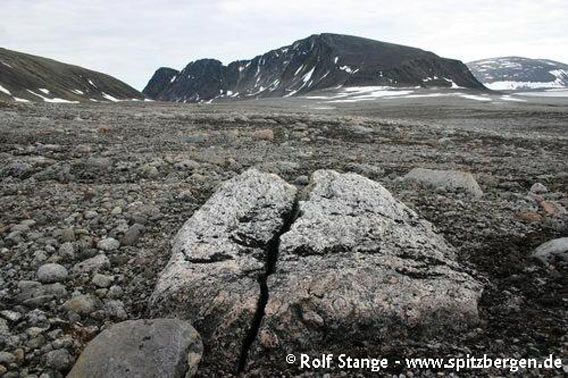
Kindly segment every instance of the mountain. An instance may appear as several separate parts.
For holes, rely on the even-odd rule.
[[[550,88],[563,88],[568,87],[568,65],[566,64],[546,59],[534,59],[519,57],[500,57],[475,61],[467,64],[470,69],[477,79],[491,89],[496,90],[541,89]]]
[[[173,69],[160,68],[154,75],[143,92],[149,98],[166,101],[197,102],[218,99],[225,99],[288,96],[307,93],[314,90],[340,86],[379,86],[462,87],[478,89],[485,89],[461,61],[442,58],[433,53],[419,49],[352,36],[325,33],[311,36],[249,60],[234,61],[225,67],[220,61],[212,59],[204,59],[191,62],[180,72],[175,74]]]
[[[124,83],[108,75],[80,67],[59,62],[54,60],[0,48],[0,101],[38,102],[75,102],[98,101],[143,100],[144,96],[138,91]]]

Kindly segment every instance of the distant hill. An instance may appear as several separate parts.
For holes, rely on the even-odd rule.
[[[75,102],[98,101],[143,100],[144,96],[135,89],[111,76],[77,66],[67,64],[45,58],[0,48],[0,101],[41,102]]]
[[[484,86],[473,76],[467,67],[461,61],[442,58],[433,53],[419,49],[352,36],[325,33],[311,36],[249,60],[235,61],[226,66],[216,59],[204,59],[191,62],[180,72],[170,68],[159,68],[143,91],[148,98],[166,101],[191,102],[245,98],[289,96],[304,94],[314,90],[340,86],[380,86],[461,87],[484,90]]]
[[[475,61],[467,64],[474,75],[484,84],[489,88],[495,90],[541,89],[560,88],[564,88],[568,87],[568,65],[566,64],[546,59],[534,59],[519,57],[500,57]]]

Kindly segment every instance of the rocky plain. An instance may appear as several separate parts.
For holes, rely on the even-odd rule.
[[[495,101],[488,103],[457,99],[393,100],[360,104],[324,104],[299,98],[199,105],[144,102],[109,104],[0,104],[0,377],[135,376],[140,369],[150,376],[321,376],[367,376],[366,371],[308,371],[284,363],[285,354],[337,352],[394,358],[484,355],[507,358],[564,358],[564,369],[531,369],[520,372],[524,376],[561,376],[568,373],[568,238],[568,170],[568,107],[561,103]],[[410,369],[394,366],[380,373],[386,376],[505,376],[511,373],[496,369],[461,371]],[[103,371],[96,358],[113,366],[109,353],[123,360],[136,357],[115,372]]]

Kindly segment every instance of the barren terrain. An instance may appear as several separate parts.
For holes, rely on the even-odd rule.
[[[153,103],[83,104],[79,105],[31,104],[0,105],[0,325],[0,351],[7,352],[0,362],[0,376],[10,377],[66,375],[86,343],[106,327],[121,320],[148,317],[148,302],[159,274],[169,259],[171,240],[184,222],[207,200],[219,184],[251,167],[276,174],[301,189],[317,169],[355,172],[381,183],[398,199],[429,221],[458,251],[458,261],[486,285],[479,307],[481,322],[478,328],[463,334],[435,338],[426,343],[413,343],[389,352],[392,357],[436,357],[485,354],[495,357],[568,357],[568,266],[545,267],[528,256],[543,241],[568,236],[568,108],[565,100],[507,101],[498,96],[489,101],[450,97],[333,103],[316,99],[295,98],[200,105]],[[484,193],[482,197],[419,186],[399,179],[416,167],[472,172]],[[38,282],[37,268],[49,262],[62,264],[69,272],[59,283]],[[103,252],[109,259],[96,268],[85,268],[81,263]],[[538,202],[529,192],[534,183],[542,183],[548,190]],[[523,376],[562,375],[561,371],[528,370]],[[496,370],[466,372],[472,376],[504,374]],[[436,376],[436,372],[415,369],[414,376]],[[83,303],[67,303],[73,294],[82,294]],[[212,376],[207,366],[201,366],[199,375]],[[411,373],[394,369],[390,374]]]

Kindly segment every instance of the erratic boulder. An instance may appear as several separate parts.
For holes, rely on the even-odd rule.
[[[199,334],[195,330],[188,322],[174,319],[155,319],[151,320],[129,320],[114,325],[101,333],[87,345],[67,377],[72,378],[92,377],[105,378],[146,377],[162,377],[166,378],[189,377],[194,375],[202,355],[203,347]]]
[[[467,329],[479,322],[477,306],[483,285],[459,267],[452,247],[413,211],[397,200],[379,183],[353,173],[342,174],[328,170],[315,171],[302,196],[306,199],[296,204],[295,189],[277,176],[250,170],[225,183],[181,229],[174,242],[171,260],[162,273],[152,297],[151,310],[157,316],[177,316],[191,321],[203,337],[205,350],[203,363],[210,371],[235,373],[237,368],[254,369],[258,368],[289,369],[283,358],[288,353],[356,352],[356,346],[387,348],[408,340],[428,340],[442,334],[447,336]]]
[[[238,367],[243,345],[256,313],[261,292],[259,280],[266,272],[267,255],[292,212],[296,189],[277,176],[252,169],[224,183],[202,207],[183,226],[174,240],[171,259],[160,276],[151,300],[151,310],[155,315],[164,316],[174,315],[189,320],[203,337],[205,348],[204,362],[219,372],[226,371],[234,372]]]
[[[423,185],[452,192],[455,191],[464,192],[473,196],[478,197],[482,196],[483,192],[475,179],[471,173],[452,170],[436,170],[421,168],[414,168],[407,174],[403,178],[404,181],[411,181],[419,183]]]

